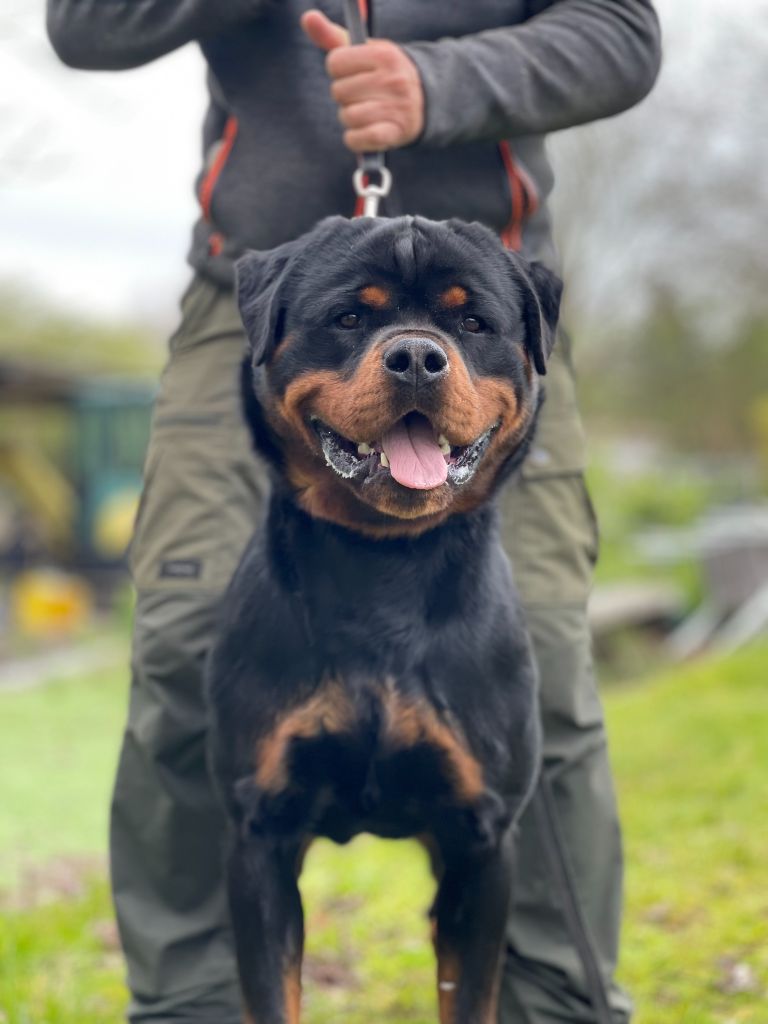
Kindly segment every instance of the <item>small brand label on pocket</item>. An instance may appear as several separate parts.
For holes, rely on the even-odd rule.
[[[196,579],[200,577],[202,569],[202,564],[200,560],[196,559],[179,559],[162,562],[160,569],[160,578],[173,579]]]

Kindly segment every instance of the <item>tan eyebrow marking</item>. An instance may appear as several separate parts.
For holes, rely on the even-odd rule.
[[[376,309],[381,309],[390,305],[392,297],[390,292],[386,289],[382,287],[374,285],[363,287],[359,294],[360,300],[364,303]]]
[[[441,294],[439,300],[442,305],[447,308],[455,308],[466,304],[468,300],[468,293],[466,289],[459,285],[454,285]]]

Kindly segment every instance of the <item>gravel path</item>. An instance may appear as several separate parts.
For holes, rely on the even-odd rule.
[[[49,682],[58,682],[74,678],[102,669],[114,668],[128,662],[127,644],[111,639],[86,645],[74,645],[0,664],[0,695],[27,690]]]

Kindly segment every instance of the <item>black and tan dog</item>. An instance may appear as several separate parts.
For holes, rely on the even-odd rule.
[[[268,253],[249,253],[238,264],[238,297],[252,352],[250,420],[257,446],[272,466],[274,487],[266,523],[251,541],[225,599],[220,639],[211,657],[212,765],[234,827],[227,879],[247,1021],[263,1024],[297,1024],[304,922],[297,880],[306,846],[318,835],[343,843],[362,830],[386,837],[418,837],[428,847],[438,880],[433,916],[442,1024],[490,1024],[495,1021],[505,922],[510,896],[513,827],[535,783],[538,754],[535,672],[508,565],[500,545],[492,496],[527,453],[541,399],[540,377],[554,338],[561,285],[549,272],[510,253],[482,226],[408,218],[381,220],[331,218],[305,237]]]

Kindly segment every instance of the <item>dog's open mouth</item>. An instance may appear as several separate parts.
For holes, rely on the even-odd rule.
[[[418,412],[411,412],[394,424],[380,439],[362,443],[358,443],[341,436],[317,418],[312,417],[312,424],[318,436],[328,466],[345,479],[372,477],[383,472],[407,489],[431,490],[448,482],[457,485],[465,484],[472,478],[499,423],[495,424],[467,446],[452,446],[445,436],[437,432],[428,418]]]

